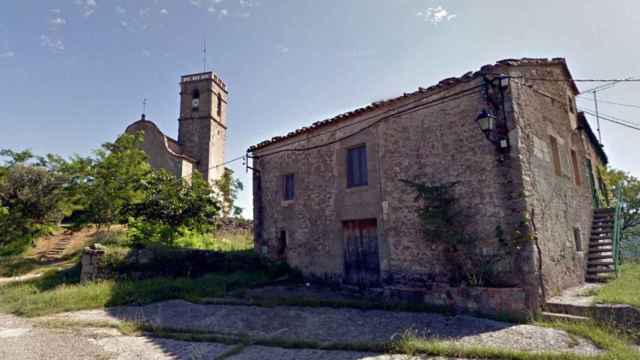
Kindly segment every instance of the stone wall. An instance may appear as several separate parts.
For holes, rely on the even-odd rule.
[[[349,126],[345,128],[345,122],[338,122],[311,133],[308,138],[301,135],[255,152],[254,196],[256,229],[256,245],[272,257],[277,257],[278,239],[282,231],[286,231],[287,244],[285,257],[289,264],[310,276],[340,282],[344,273],[342,221],[358,219],[376,219],[378,226],[378,245],[383,283],[412,286],[428,283],[449,283],[452,274],[451,263],[440,239],[425,239],[417,213],[419,205],[415,200],[416,192],[400,180],[409,180],[437,185],[457,181],[454,193],[464,217],[464,229],[477,239],[477,251],[487,256],[500,250],[495,234],[498,226],[510,237],[519,228],[524,208],[517,148],[506,154],[502,161],[493,144],[487,140],[474,120],[487,105],[481,90],[482,78],[477,77],[451,87],[407,97],[348,120]],[[368,186],[346,188],[346,155],[348,148],[366,143],[368,162]],[[521,283],[523,274],[530,274],[532,270],[520,255],[500,263],[499,271],[502,281],[515,285]],[[421,108],[401,114],[403,109],[436,100],[466,89],[476,89],[469,94],[438,105]],[[296,194],[294,201],[283,201],[282,175],[295,173]],[[279,151],[285,148],[300,150],[326,143],[331,144],[304,151]],[[376,116],[394,114],[391,118],[376,123]],[[522,248],[521,252],[526,255],[531,250]]]
[[[592,198],[585,159],[590,159],[594,166],[602,163],[595,153],[585,131],[579,128],[574,104],[575,94],[568,82],[524,80],[513,79],[511,83],[514,105],[514,123],[520,135],[519,147],[523,171],[524,189],[527,201],[527,217],[541,254],[538,258],[537,271],[542,271],[540,280],[544,285],[544,295],[548,298],[558,294],[562,289],[579,285],[585,281],[586,259],[592,219]],[[560,79],[566,77],[560,65],[540,67],[520,67],[511,71],[511,75],[532,78]],[[557,140],[559,170],[555,167],[551,136]],[[571,151],[575,153],[577,173],[573,163]],[[576,232],[580,233],[578,241],[575,237]]]

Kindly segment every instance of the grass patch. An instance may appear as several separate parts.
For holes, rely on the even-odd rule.
[[[253,286],[271,280],[271,275],[264,273],[254,273],[240,272],[225,274],[211,274],[197,278],[154,278],[142,280],[108,280],[84,283],[79,283],[79,268],[75,268],[61,271],[52,271],[37,279],[3,286],[0,295],[0,311],[28,317],[39,316],[62,312],[122,305],[141,305],[169,299],[183,299],[188,301],[197,302],[203,298],[224,296],[228,291]]]
[[[620,304],[627,304],[635,307],[640,308],[640,262],[630,263],[622,265],[619,277],[611,281],[602,287],[598,292],[595,299],[597,303]]]

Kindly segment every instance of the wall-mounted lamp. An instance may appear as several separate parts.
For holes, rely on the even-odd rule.
[[[497,131],[498,134],[494,137],[493,134],[496,133],[497,125],[497,117],[486,110],[483,109],[477,117],[476,121],[486,138],[499,148],[499,149],[504,150],[509,147],[509,142],[507,138],[503,135],[501,131]]]

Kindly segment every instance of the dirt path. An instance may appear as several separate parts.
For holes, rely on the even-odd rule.
[[[410,313],[373,310],[292,307],[288,306],[266,307],[227,305],[198,305],[179,300],[175,300],[139,307],[121,307],[104,310],[94,310],[54,315],[48,318],[90,322],[119,322],[125,320],[166,328],[202,331],[248,336],[255,338],[278,340],[303,340],[324,343],[342,343],[346,342],[361,343],[386,343],[407,332],[420,336],[453,341],[462,344],[490,346],[536,352],[549,350],[589,354],[600,352],[591,342],[570,335],[563,331],[530,325],[518,325],[467,316],[448,317],[443,315],[426,313]]]

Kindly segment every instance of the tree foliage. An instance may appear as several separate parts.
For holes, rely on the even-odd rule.
[[[132,238],[139,243],[162,242],[170,245],[181,232],[201,232],[210,230],[215,223],[221,207],[210,186],[198,173],[189,181],[175,177],[163,171],[152,169],[141,146],[143,139],[142,134],[124,134],[114,142],[105,143],[91,157],[74,156],[67,160],[57,155],[35,156],[29,151],[0,150],[0,156],[8,158],[0,168],[0,253],[19,252],[36,236],[59,223],[66,216],[77,228],[91,224],[102,226],[120,223],[128,223]],[[241,185],[230,173],[223,193],[232,206]]]
[[[132,240],[137,244],[160,242],[166,245],[173,245],[177,237],[186,232],[194,232],[202,233],[212,230],[220,208],[218,202],[213,194],[212,189],[199,173],[193,175],[190,182],[184,179],[175,177],[162,170],[154,170],[141,184],[143,200],[129,207],[130,218],[129,222]]]
[[[216,182],[216,186],[221,195],[222,201],[222,213],[223,217],[231,217],[229,216],[239,217],[242,213],[242,208],[236,206],[236,202],[239,192],[243,190],[244,186],[242,182],[234,177],[232,169],[225,168],[222,176]]]
[[[622,186],[622,213],[624,222],[623,227],[623,234],[628,237],[634,234],[638,235],[640,231],[640,179],[625,171],[613,168],[607,168],[603,173],[603,179],[610,190],[607,194],[609,204],[615,206],[617,201],[616,196],[618,189]]]

